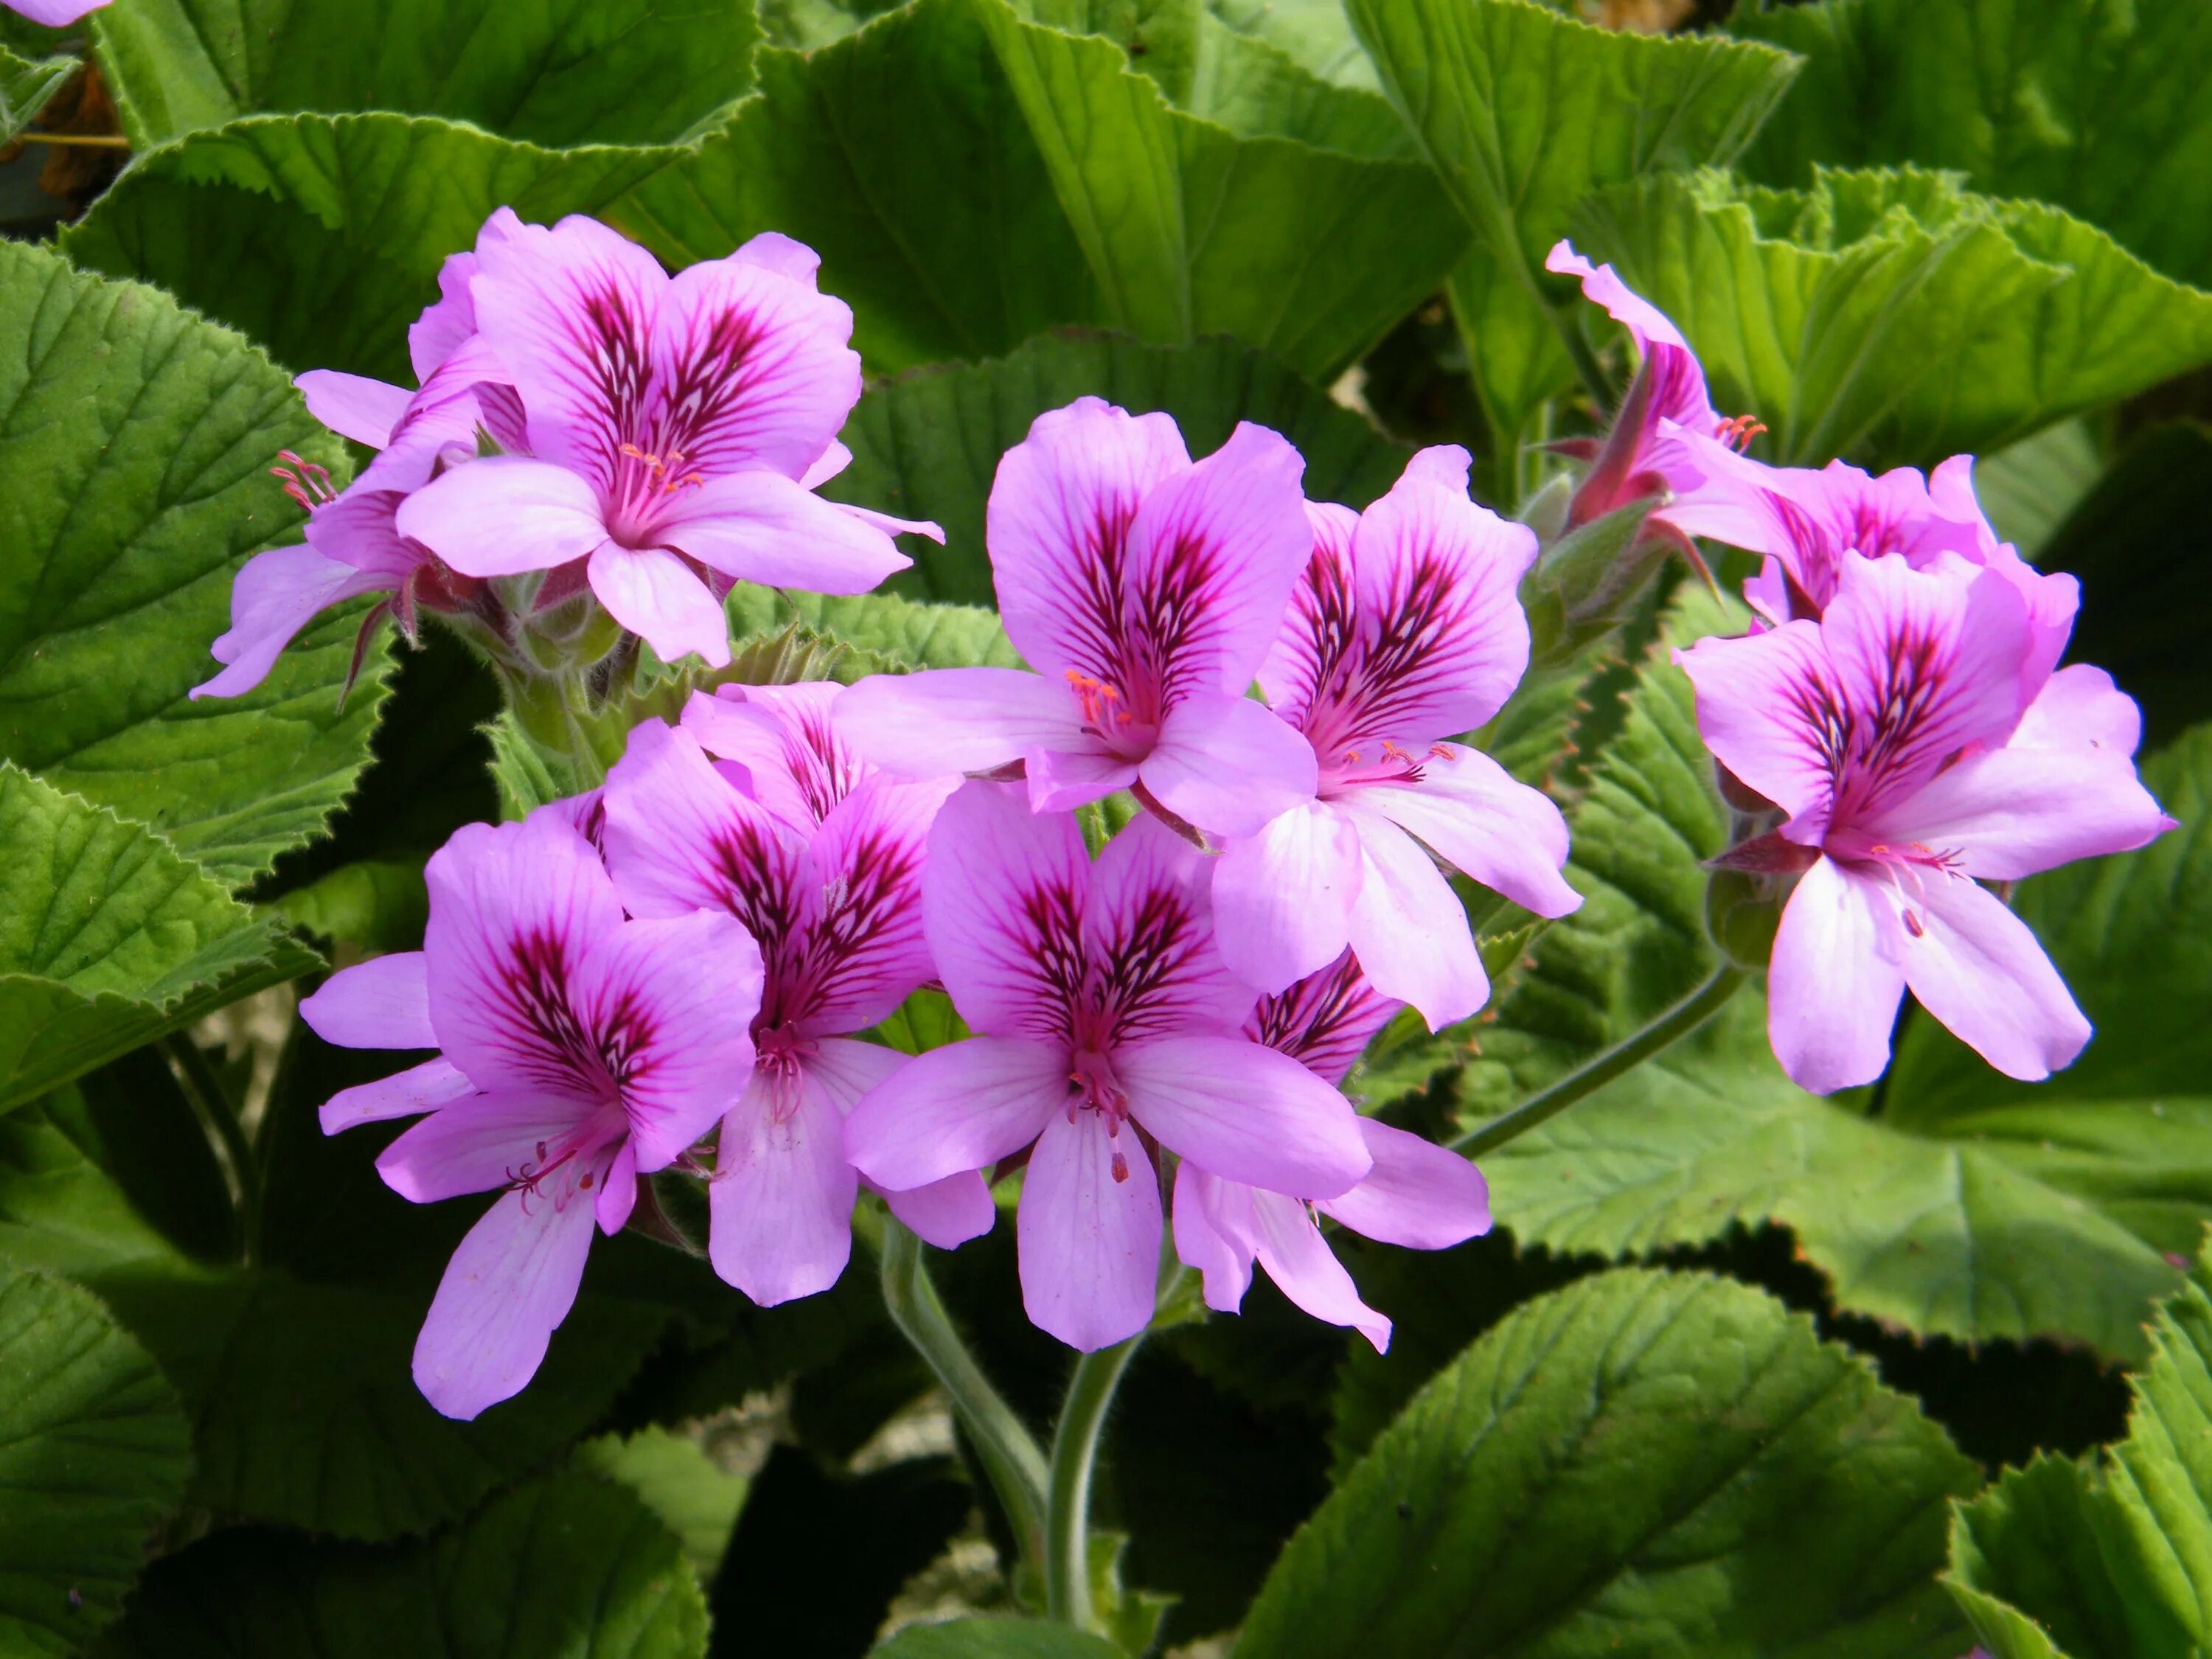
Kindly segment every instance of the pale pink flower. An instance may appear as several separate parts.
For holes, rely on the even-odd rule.
[[[90,12],[107,3],[109,0],[4,0],[7,7],[34,23],[46,27],[62,27],[76,22]]]
[[[2091,1030],[2033,933],[1982,881],[2009,882],[2074,860],[2142,847],[2173,825],[2137,781],[2131,757],[2140,726],[2133,707],[2097,669],[2075,665],[2044,679],[2025,707],[2026,666],[2039,647],[2027,601],[2003,574],[1943,553],[1917,571],[1905,558],[1843,558],[1833,599],[1819,621],[1795,620],[1742,640],[1707,639],[1674,656],[1694,682],[1698,727],[1716,757],[1738,781],[1788,815],[1781,828],[1725,854],[1722,864],[1796,878],[1772,951],[1769,983],[1769,1037],[1786,1072],[1817,1093],[1872,1081],[1886,1067],[1899,1000],[1908,986],[1923,1007],[2004,1073],[2033,1081],[2072,1061]]]
[[[760,951],[739,923],[726,914],[699,912],[665,920],[628,920],[597,854],[558,813],[540,812],[521,824],[465,826],[428,862],[429,917],[423,951],[381,957],[339,973],[300,1006],[302,1017],[326,1041],[349,1047],[441,1050],[439,1059],[332,1097],[320,1114],[326,1133],[373,1121],[428,1113],[384,1150],[377,1167],[393,1190],[417,1203],[491,1189],[503,1194],[466,1237],[447,1268],[416,1346],[414,1375],[427,1399],[445,1415],[469,1419],[528,1382],[577,1294],[594,1224],[611,1235],[629,1219],[640,1175],[667,1167],[703,1134],[746,1085],[755,1060],[749,1033],[763,983]]]
[[[1036,673],[986,666],[863,680],[839,707],[848,738],[879,765],[907,774],[1024,775],[1034,809],[1070,809],[1126,788],[1185,825],[1217,835],[1250,830],[1313,788],[1313,758],[1297,737],[1244,695],[1267,653],[1310,544],[1299,490],[1304,461],[1278,434],[1241,423],[1221,450],[1194,465],[1169,415],[1133,416],[1093,397],[1038,416],[1025,441],[1001,459],[988,504],[988,540],[1001,615],[1010,640]]]
[[[1256,1261],[1295,1304],[1318,1319],[1358,1329],[1379,1352],[1387,1350],[1392,1322],[1363,1302],[1357,1286],[1330,1249],[1316,1222],[1316,1211],[1369,1237],[1414,1249],[1444,1249],[1489,1230],[1486,1183],[1471,1161],[1412,1133],[1363,1116],[1358,1126],[1374,1164],[1369,1174],[1346,1194],[1310,1204],[1288,1195],[1216,1176],[1187,1161],[1178,1169],[1175,1187],[1172,1224],[1179,1259],[1203,1273],[1206,1304],[1219,1312],[1238,1311]],[[1376,994],[1350,954],[1259,1005],[1244,1027],[1250,1038],[1299,1060],[1327,1083],[1338,1084],[1399,1005]]]
[[[1467,452],[1446,446],[1419,453],[1392,491],[1358,516],[1336,505],[1310,507],[1310,558],[1259,678],[1271,707],[1310,745],[1316,786],[1251,835],[1230,841],[1213,878],[1221,949],[1233,969],[1256,989],[1279,992],[1353,949],[1380,994],[1413,1004],[1434,1027],[1471,1015],[1488,999],[1488,983],[1462,906],[1438,867],[1440,860],[1546,917],[1567,914],[1581,902],[1560,875],[1569,843],[1562,815],[1546,796],[1514,781],[1492,758],[1451,738],[1482,726],[1498,711],[1527,667],[1530,635],[1516,592],[1538,550],[1528,528],[1502,520],[1468,498]]]
[[[1301,1065],[1240,1035],[1251,1000],[1214,950],[1200,854],[1149,816],[1133,821],[1092,864],[1071,814],[1033,814],[1017,787],[970,782],[946,802],[932,832],[923,884],[925,928],[939,976],[975,1036],[922,1054],[862,1099],[846,1124],[847,1151],[862,1172],[887,1189],[904,1191],[1028,1152],[1018,1222],[1024,1302],[1034,1323],[1079,1349],[1106,1347],[1141,1330],[1152,1316],[1162,1229],[1158,1148],[1218,1175],[1308,1200],[1337,1197],[1372,1164],[1349,1103]]]

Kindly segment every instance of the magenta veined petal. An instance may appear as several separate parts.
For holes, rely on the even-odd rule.
[[[1062,1042],[1066,1039],[1067,1004],[1076,988],[1072,978],[1082,959],[1082,927],[1092,878],[1085,842],[1071,815],[1033,815],[1018,787],[970,782],[945,801],[931,831],[922,884],[925,933],[940,979],[971,1029],[987,1034]],[[979,1167],[988,1159],[976,1158],[962,1167]]]
[[[1699,732],[1715,757],[1744,784],[1815,830],[1824,830],[1835,783],[1831,756],[1823,740],[1824,722],[1840,721],[1845,704],[1838,676],[1828,660],[1817,623],[1794,620],[1759,635],[1736,639],[1706,638],[1672,655],[1693,684]]]
[[[1149,1323],[1153,1311],[1162,1228],[1158,1179],[1139,1138],[1133,1133],[1110,1133],[1100,1113],[1083,1111],[1049,1117],[1028,1165],[1017,1218],[1019,1269],[1024,1306],[1034,1324],[1073,1347],[1090,1352],[1133,1336]]]
[[[1234,1031],[1251,1008],[1252,992],[1230,971],[1216,948],[1210,897],[1211,872],[1206,858],[1149,814],[1135,817],[1114,836],[1091,867],[1089,892],[1081,919],[1083,952],[1109,988],[1118,1007],[1115,1039],[1124,1042],[1170,1034]]]
[[[708,1195],[710,1210],[709,1256],[717,1274],[763,1307],[827,1291],[842,1274],[850,1255],[852,1212],[859,1178],[844,1157],[842,1116],[803,1068],[789,1073],[757,1073],[744,1096],[723,1120]]]
[[[1296,1060],[1330,1085],[1341,1084],[1371,1040],[1403,1006],[1377,991],[1348,950],[1319,970],[1310,974],[1283,992],[1263,998],[1247,1018],[1243,1028],[1248,1036]]]
[[[676,918],[702,908],[726,909],[750,923],[756,941],[766,949],[781,945],[764,919],[797,914],[799,872],[806,846],[801,834],[741,792],[709,762],[691,732],[648,720],[631,730],[623,757],[611,770],[604,795],[605,865],[625,907],[635,917]]]
[[[1363,870],[1358,836],[1352,823],[1324,802],[1312,801],[1283,812],[1252,836],[1231,842],[1214,865],[1212,889],[1219,949],[1230,967],[1248,986],[1277,994],[1342,956],[1349,941],[1352,914]]]
[[[394,1139],[376,1160],[380,1174],[394,1192],[413,1202],[431,1202],[472,1193],[503,1188],[549,1174],[559,1190],[575,1175],[561,1159],[572,1157],[585,1170],[580,1190],[588,1195],[597,1189],[589,1172],[604,1165],[625,1130],[619,1111],[611,1104],[597,1108],[573,1101],[542,1096],[525,1090],[482,1095],[438,1109]]]
[[[492,577],[556,568],[589,555],[609,539],[599,498],[585,478],[566,468],[528,458],[495,455],[453,469],[411,494],[398,511],[398,532],[425,545],[452,568],[471,576]]]
[[[2112,750],[2007,748],[1968,755],[1861,832],[1897,844],[1938,848],[1950,866],[1968,877],[1999,880],[2018,879],[2079,859],[2138,849],[2174,826],[2138,780],[2130,756]]]
[[[1054,748],[1082,752],[1090,747],[1075,701],[1065,686],[1015,669],[978,667],[928,671],[910,675],[870,677],[848,688],[838,702],[834,720],[839,734],[872,763],[901,775],[917,778],[988,771],[1020,761],[1025,754]]]

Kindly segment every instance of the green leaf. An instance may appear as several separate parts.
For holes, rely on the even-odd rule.
[[[937,1624],[908,1626],[872,1651],[875,1659],[1118,1659],[1122,1650],[1102,1637],[1039,1620],[1018,1619],[965,1618]]]
[[[747,0],[535,0],[524,5],[482,0],[409,0],[367,9],[337,0],[139,0],[91,19],[101,63],[125,131],[138,149],[258,112],[388,111],[453,118],[507,137],[547,146],[673,142],[750,88],[750,58],[760,30]]]
[[[1807,191],[1769,191],[1717,173],[1654,179],[1588,199],[1573,216],[1577,243],[1674,319],[1702,358],[1716,407],[1752,413],[1765,422],[1774,459],[1816,465],[1836,456],[1930,465],[1951,453],[1997,449],[2066,416],[2125,398],[2212,359],[2212,296],[2160,276],[2094,228],[2038,203],[1991,201],[1964,192],[1952,176],[1911,171],[1821,173]]]
[[[1788,86],[1796,64],[1787,53],[1713,36],[1650,36],[1600,29],[1525,0],[1348,0],[1348,11],[1391,100],[1415,133],[1458,211],[1475,232],[1475,248],[1453,274],[1451,290],[1486,410],[1497,433],[1517,435],[1539,403],[1571,386],[1575,374],[1562,330],[1580,327],[1571,292],[1541,273],[1547,251],[1567,232],[1569,209],[1588,191],[1662,170],[1729,161],[1743,147]]]
[[[532,222],[598,210],[678,154],[666,149],[599,146],[554,152],[435,118],[371,113],[252,117],[186,137],[139,158],[61,241],[73,259],[112,274],[138,276],[251,336],[289,368],[328,367],[410,384],[405,331],[436,293],[436,272],[446,255],[472,246],[483,219],[503,204]]]
[[[2212,1271],[2203,1260],[2160,1310],[2152,1331],[2149,1364],[2130,1381],[2134,1399],[2127,1437],[2084,1465],[2045,1459],[2008,1476],[1955,1515],[1948,1587],[1996,1659],[2189,1659],[2212,1644],[2212,1468],[2205,1453],[2212,1401]]]
[[[294,1659],[309,1651],[324,1659],[383,1659],[391,1655],[438,1654],[448,1659],[502,1659],[522,1653],[629,1659],[704,1659],[707,1609],[677,1540],[629,1491],[573,1474],[534,1481],[489,1503],[463,1526],[432,1540],[392,1550],[313,1542],[295,1534],[233,1528],[155,1565],[103,1651],[117,1659]]]
[[[217,670],[207,647],[228,627],[232,577],[254,550],[296,538],[300,515],[264,469],[289,447],[343,471],[343,457],[274,366],[240,339],[146,288],[81,274],[48,252],[0,243],[0,534],[9,551],[0,574],[0,757],[159,831],[180,851],[224,878],[243,880],[319,832],[358,775],[381,697],[387,657],[377,647],[344,709],[337,707],[361,616],[351,606],[307,629],[259,688],[240,698],[191,702],[185,693]]]
[[[1419,164],[1329,146],[1380,146],[1393,136],[1370,101],[1231,46],[1228,69],[1207,82],[1207,97],[1232,126],[1175,107],[1153,77],[1131,69],[1123,46],[1030,22],[1001,0],[919,0],[809,57],[769,50],[759,55],[760,94],[738,108],[725,131],[627,197],[610,215],[674,264],[720,254],[760,229],[783,229],[823,254],[823,285],[854,306],[857,344],[872,368],[896,370],[933,360],[1000,354],[1054,325],[1104,323],[1170,345],[1221,333],[1271,350],[1300,373],[1330,379],[1435,288],[1465,240]]]
[[[2212,140],[2212,17],[2194,5],[2113,3],[2112,0],[1833,0],[1802,6],[1741,5],[1729,28],[1803,54],[1806,64],[1796,87],[1746,158],[1747,167],[1770,183],[1802,185],[1815,163],[1859,166],[1911,162],[1960,170],[1984,192],[2051,202],[2105,228],[2124,246],[2175,277],[2212,285],[2212,181],[2194,160]]]
[[[2071,572],[2082,583],[2082,605],[2069,656],[2106,668],[2142,708],[2147,743],[2169,740],[2189,724],[2212,716],[2212,690],[2196,648],[2212,625],[2212,594],[2193,577],[2197,561],[2173,551],[2192,544],[2212,519],[2212,430],[2190,422],[2155,428],[2137,436],[2052,532],[2039,556],[2044,567]]]
[[[1865,1359],[1817,1339],[1811,1322],[1748,1286],[1699,1275],[1620,1271],[1583,1280],[1522,1306],[1431,1382],[1288,1546],[1246,1620],[1238,1650],[1279,1659],[1358,1653],[1376,1659],[1425,1659],[1439,1653],[1565,1656],[1601,1652],[1881,1654],[1955,1659],[1963,1637],[1933,1577],[1942,1561],[1944,1500],[1977,1485],[1977,1471],[1910,1401],[1881,1387]]]
[[[581,1443],[574,1454],[577,1468],[632,1489],[678,1538],[690,1566],[702,1582],[712,1581],[747,1496],[748,1478],[720,1468],[699,1437],[651,1425],[629,1435],[606,1435]]]
[[[33,60],[22,58],[0,46],[0,146],[9,143],[27,128],[80,65],[76,58],[62,55]]]
[[[1353,33],[1342,0],[1207,0],[1206,13],[1224,27],[1272,45],[1311,74],[1330,83],[1364,90],[1380,91],[1381,83],[1372,64]]]
[[[947,532],[944,548],[912,537],[901,544],[916,560],[915,570],[893,579],[888,589],[913,597],[988,606],[995,602],[983,534],[985,507],[1000,455],[1024,438],[1035,416],[1088,393],[1139,413],[1162,410],[1174,416],[1194,457],[1218,448],[1239,421],[1252,421],[1283,433],[1305,456],[1307,496],[1363,507],[1395,483],[1409,452],[1265,355],[1214,340],[1184,348],[1149,346],[1114,336],[1064,333],[1034,339],[998,362],[922,369],[872,390],[863,398],[842,435],[855,459],[825,490],[831,496],[904,517],[934,520]]]
[[[319,939],[357,946],[371,954],[419,949],[427,921],[428,902],[423,860],[361,860],[339,866],[307,885],[284,896],[273,908],[287,922]]]
[[[142,1348],[118,1328],[93,1296],[42,1275],[0,1267],[0,1645],[11,1654],[62,1656],[76,1652],[90,1634],[112,1617],[140,1565],[148,1534],[179,1505],[191,1462],[186,1425],[175,1395]]]
[[[1979,502],[2002,540],[2012,542],[2030,562],[2042,562],[2044,550],[2063,522],[2078,507],[2098,481],[2104,466],[2104,454],[2087,422],[2078,419],[2062,422],[1976,462],[1974,485]]]
[[[231,1001],[319,966],[317,957],[292,941],[278,924],[257,920],[210,878],[179,857],[158,836],[0,762],[0,1109],[16,1105]]]
[[[870,673],[977,665],[1016,666],[1020,663],[994,611],[974,605],[915,602],[890,594],[833,597],[768,589],[741,583],[726,601],[737,639],[775,637],[796,623],[818,639],[846,651],[832,665],[831,676],[847,683]]]

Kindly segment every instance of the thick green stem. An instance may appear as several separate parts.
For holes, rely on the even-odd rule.
[[[1089,1553],[1089,1513],[1091,1479],[1103,1422],[1121,1379],[1146,1333],[1142,1332],[1116,1345],[1083,1355],[1075,1367],[1054,1439],[1049,1479],[1044,1568],[1048,1616],[1054,1621],[1085,1630],[1096,1630],[1098,1625],[1091,1602]]]
[[[953,1325],[928,1276],[917,1237],[894,1219],[886,1219],[881,1256],[881,1283],[885,1305],[894,1322],[944,1387],[1005,1512],[1024,1559],[1032,1563],[1043,1564],[1048,1468],[1042,1451],[1026,1427],[987,1378]]]
[[[186,1032],[173,1032],[160,1042],[208,1132],[215,1136],[227,1166],[239,1221],[242,1259],[250,1265],[258,1256],[261,1178],[261,1169],[239,1119],[237,1109],[202,1051]]]
[[[1743,970],[1723,963],[1693,993],[1642,1028],[1508,1112],[1452,1142],[1452,1149],[1471,1158],[1479,1158],[1544,1122],[1692,1032],[1726,1005],[1746,979]]]

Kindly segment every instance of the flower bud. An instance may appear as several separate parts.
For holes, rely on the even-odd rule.
[[[1715,946],[1731,964],[1747,970],[1764,973],[1771,957],[1784,896],[1786,878],[1722,867],[1709,872],[1705,903],[1706,931]]]

